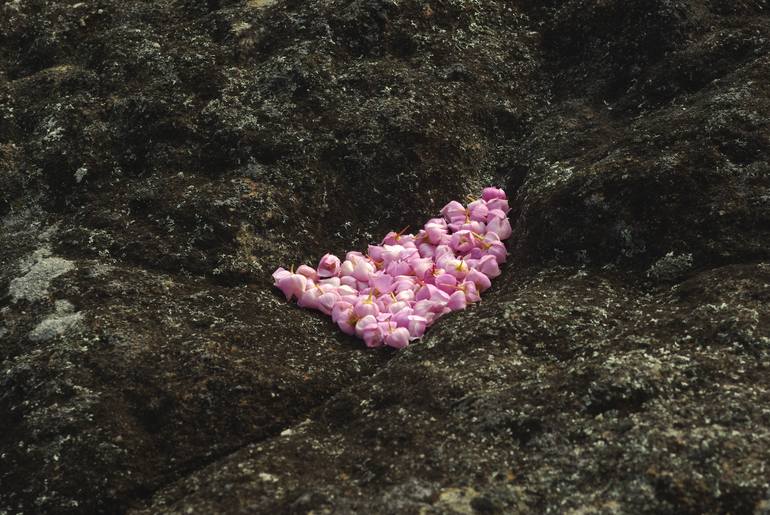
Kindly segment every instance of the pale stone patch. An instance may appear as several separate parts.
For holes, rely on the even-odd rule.
[[[248,0],[248,5],[254,8],[261,9],[268,7],[273,4],[277,2],[277,0]]]
[[[22,299],[31,302],[42,300],[47,296],[49,287],[52,280],[74,269],[74,262],[58,257],[50,256],[50,250],[44,247],[31,255],[21,269],[26,269],[25,275],[12,280],[9,287],[9,292],[14,302]]]
[[[82,326],[83,316],[81,312],[74,312],[74,307],[68,300],[57,300],[55,304],[55,312],[44,319],[28,334],[29,340],[37,342],[46,341],[76,330]]]

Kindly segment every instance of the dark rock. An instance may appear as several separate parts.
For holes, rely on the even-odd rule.
[[[768,2],[569,0],[502,2],[195,0],[64,2],[29,0],[0,5],[0,513],[326,513],[519,513],[581,511],[651,513],[765,513],[768,508],[770,445],[770,263],[770,19]],[[402,352],[372,351],[341,333],[325,317],[289,306],[271,287],[269,275],[276,266],[315,262],[323,253],[362,248],[391,228],[416,227],[452,198],[461,198],[489,184],[505,185],[511,199],[511,259],[483,302],[439,322],[424,339]]]
[[[475,512],[488,514],[495,513],[499,510],[491,499],[485,496],[479,496],[472,499],[470,504]]]

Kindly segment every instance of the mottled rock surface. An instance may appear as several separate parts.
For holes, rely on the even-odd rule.
[[[718,513],[770,513],[770,3],[765,0],[558,0],[517,2],[458,0],[180,0],[138,1],[12,0],[0,6],[0,514],[25,513]],[[424,339],[404,351],[368,350],[319,314],[290,307],[271,287],[269,273],[278,265],[313,263],[325,252],[361,248],[390,229],[419,225],[450,199],[476,193],[487,184],[504,185],[512,201],[511,259],[483,303],[440,320]]]

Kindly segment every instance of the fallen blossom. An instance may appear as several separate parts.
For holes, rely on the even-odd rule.
[[[322,257],[316,270],[306,265],[299,266],[296,271],[279,268],[273,273],[274,285],[281,290],[289,301],[296,298],[298,306],[318,310],[330,316],[343,332],[362,338],[368,347],[388,346],[401,349],[424,335],[427,328],[448,312],[465,309],[467,305],[481,300],[480,293],[491,287],[491,280],[501,274],[500,265],[506,261],[508,253],[502,241],[510,237],[512,230],[508,216],[510,210],[505,192],[500,188],[488,187],[483,190],[481,198],[473,200],[466,206],[457,201],[451,201],[441,210],[442,218],[431,218],[416,234],[407,234],[405,229],[388,233],[379,245],[369,245],[366,254],[355,251],[348,252],[343,260],[329,253]]]

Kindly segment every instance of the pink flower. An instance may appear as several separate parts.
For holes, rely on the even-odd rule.
[[[441,243],[443,237],[448,234],[448,228],[445,222],[443,223],[445,224],[431,223],[426,224],[425,229],[425,233],[427,241],[431,244],[436,245]]]
[[[435,217],[437,218],[432,218],[427,221],[425,225],[434,224],[435,224],[444,228],[445,230],[447,227],[447,221],[442,217]]]
[[[394,290],[398,294],[405,291],[411,291],[417,288],[417,282],[414,276],[397,276],[394,280]]]
[[[506,199],[507,197],[504,191],[500,189],[493,187],[488,187],[483,189],[482,196],[482,200],[489,201],[495,199]]]
[[[406,261],[394,261],[389,264],[386,269],[387,273],[393,276],[401,275],[405,275],[411,272],[412,270],[410,263]]]
[[[496,241],[491,243],[486,251],[489,255],[493,255],[498,263],[501,264],[506,262],[508,253],[506,248],[504,244],[500,241]]]
[[[409,303],[405,301],[395,301],[388,306],[388,311],[392,314],[394,314],[404,309],[409,309],[410,307]]]
[[[405,234],[409,227],[408,226],[397,232],[392,232],[388,233],[382,241],[382,244],[388,244],[392,245],[396,244],[400,244],[406,241],[413,241],[414,239],[413,235]]]
[[[458,290],[462,291],[465,295],[467,302],[477,302],[481,300],[477,287],[475,283],[471,281],[465,281],[458,286]]]
[[[497,234],[493,232],[489,232],[484,235],[474,233],[473,235],[479,247],[473,248],[469,255],[472,259],[479,259],[486,255],[494,255],[498,263],[504,263],[507,259],[508,252],[504,245]]]
[[[476,246],[471,231],[464,230],[462,231],[455,232],[452,236],[450,244],[450,248],[456,252],[461,253],[466,253]]]
[[[444,296],[433,299],[426,299],[416,302],[413,309],[415,315],[424,316],[430,320],[430,316],[443,313],[447,306],[450,296],[443,292],[440,293]]]
[[[464,291],[458,290],[451,295],[447,305],[453,311],[465,309],[467,305],[467,301]]]
[[[313,287],[306,290],[299,298],[297,304],[299,307],[311,309],[317,309],[319,306],[319,298],[322,293],[320,289]]]
[[[297,273],[302,275],[309,279],[313,279],[314,280],[318,279],[318,275],[315,269],[309,266],[305,265],[300,265],[297,269]]]
[[[388,296],[383,295],[375,300],[378,310],[376,317],[380,320],[385,320],[389,319],[392,314],[389,310],[389,308],[394,302],[392,298]]]
[[[346,260],[353,262],[354,264],[358,261],[362,259],[366,259],[366,258],[361,252],[355,251],[349,251],[346,255]]]
[[[401,301],[410,302],[414,301],[415,297],[415,292],[410,289],[400,291],[399,292],[396,296],[397,301]]]
[[[434,260],[438,260],[442,255],[448,254],[454,257],[455,254],[452,248],[449,244],[443,244],[436,247],[434,256]]]
[[[415,300],[419,301],[427,299],[432,301],[447,302],[449,297],[448,293],[433,285],[426,285],[418,291],[415,295]]]
[[[384,340],[386,345],[399,349],[401,349],[408,346],[410,338],[410,333],[408,329],[401,327],[393,330],[386,335]]]
[[[429,258],[434,256],[436,247],[429,243],[422,243],[417,247],[421,257],[425,258]]]
[[[331,292],[327,292],[320,295],[317,299],[318,306],[317,306],[320,311],[327,315],[331,315],[333,309],[336,303],[339,299],[339,295]]]
[[[346,316],[342,316],[338,318],[336,322],[338,326],[344,333],[351,335],[355,335],[356,333],[355,326],[358,320],[355,317],[352,312],[352,308],[348,308],[345,311]]]
[[[466,210],[464,206],[460,203],[456,201],[451,201],[445,206],[441,209],[441,213],[447,221],[453,221],[459,218],[465,218],[466,214]]]
[[[384,248],[381,246],[372,245],[368,245],[368,254],[371,259],[375,261],[382,261]]]
[[[371,315],[367,315],[367,316],[359,318],[356,322],[355,326],[356,334],[360,335],[364,328],[372,324],[376,324],[378,323],[375,316]]]
[[[387,266],[390,263],[401,259],[401,255],[404,250],[404,247],[400,245],[394,245],[384,244],[383,249],[382,256],[383,264]]]
[[[321,279],[317,282],[323,287],[332,287],[337,288],[341,285],[341,281],[339,277],[328,277],[330,278]]]
[[[409,319],[413,313],[413,308],[406,308],[392,314],[390,320],[392,322],[398,327],[407,327],[409,323]]]
[[[287,300],[291,300],[294,296],[298,299],[303,295],[308,281],[306,277],[299,274],[288,272],[288,275],[282,272],[276,271],[274,277],[279,276],[278,280],[276,281],[276,285],[286,296]]]
[[[321,259],[318,266],[318,276],[323,278],[337,276],[339,275],[341,263],[339,258],[331,254],[325,254]]]
[[[487,289],[491,286],[491,282],[488,276],[479,271],[475,269],[471,269],[466,277],[466,281],[474,283],[477,289],[482,292]]]
[[[359,281],[368,282],[370,274],[374,273],[375,269],[374,265],[370,262],[364,259],[359,259],[356,263],[352,275]]]
[[[359,320],[356,324],[356,334],[363,339],[368,347],[378,347],[382,345],[383,336],[377,319],[373,316],[369,315]]]
[[[339,296],[339,301],[343,301],[349,303],[353,306],[358,300],[358,290],[357,290],[346,285],[342,285],[337,289],[337,293]]]
[[[486,225],[483,221],[466,220],[462,220],[462,221],[450,223],[449,226],[452,232],[454,233],[465,230],[473,232],[482,233],[486,232]]]
[[[355,265],[351,260],[346,260],[341,264],[340,271],[340,276],[344,278],[345,277],[352,276],[355,269]]]
[[[506,239],[511,236],[512,230],[509,219],[503,211],[495,209],[490,211],[489,217],[486,228],[487,232],[494,232],[502,240]]]
[[[349,319],[353,314],[352,310],[353,306],[350,302],[344,301],[341,300],[335,304],[332,310],[331,317],[334,322],[337,322],[342,319]]]
[[[346,286],[351,288],[357,291],[357,287],[358,281],[351,275],[347,275],[345,276],[341,276],[340,278],[340,282],[341,286]],[[349,262],[344,262],[347,263]]]
[[[481,272],[486,275],[491,279],[498,277],[501,273],[497,261],[495,257],[491,255],[488,255],[481,258],[476,268]]]
[[[468,205],[468,213],[471,220],[479,222],[486,222],[489,210],[485,201],[480,199],[472,202]]]
[[[332,254],[323,255],[316,270],[303,264],[296,272],[278,268],[273,274],[274,285],[283,292],[288,300],[296,298],[298,306],[318,310],[330,316],[343,332],[362,338],[369,347],[389,346],[402,349],[412,340],[422,337],[428,327],[446,313],[467,308],[467,304],[480,301],[480,293],[491,286],[491,279],[500,275],[499,264],[507,260],[507,250],[502,241],[512,235],[512,229],[507,214],[510,209],[504,192],[496,188],[485,188],[481,199],[470,202],[467,208],[454,200],[441,210],[442,217],[430,219],[416,237],[403,231],[388,233],[380,245],[368,245],[368,256],[356,251],[347,252],[344,262]]]
[[[400,254],[400,259],[409,262],[413,261],[420,258],[418,249],[412,243],[407,246],[403,246],[403,249]]]
[[[445,273],[435,278],[435,286],[439,289],[445,292],[450,293],[454,291],[457,284],[457,279],[452,275],[448,273]]]
[[[289,271],[284,269],[283,267],[279,267],[272,275],[272,276],[274,280],[274,286],[278,285],[279,280],[290,276],[293,273]]]
[[[369,316],[373,316],[378,314],[379,310],[376,304],[373,299],[373,297],[370,293],[369,297],[363,298],[359,298],[359,300],[354,306],[354,313],[357,317],[362,318]]]
[[[448,260],[445,266],[447,273],[453,275],[456,279],[461,280],[466,276],[469,269],[467,262],[462,259],[455,259],[457,258]]]
[[[422,337],[425,332],[428,323],[427,318],[417,315],[410,315],[408,318],[408,323],[407,328],[409,332],[411,338],[414,339]]]
[[[429,258],[420,258],[414,260],[410,263],[414,276],[420,279],[424,279],[425,275],[431,272],[435,265],[434,259]]]
[[[508,200],[504,199],[491,199],[487,204],[488,210],[498,210],[502,211],[507,214],[510,210]]]
[[[373,286],[378,293],[374,293],[377,295],[390,293],[395,287],[393,276],[383,272],[377,272],[370,276],[369,284]]]

